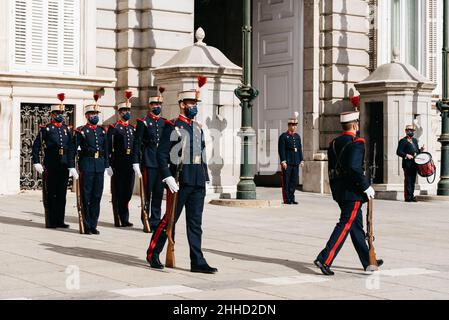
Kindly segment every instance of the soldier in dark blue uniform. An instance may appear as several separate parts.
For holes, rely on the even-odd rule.
[[[337,256],[349,233],[363,267],[366,270],[369,265],[369,250],[367,244],[363,227],[362,206],[370,198],[374,199],[375,193],[374,189],[370,185],[364,171],[365,140],[357,136],[359,125],[359,112],[342,113],[340,121],[344,131],[342,135],[332,141],[328,149],[330,187],[332,192],[333,198],[338,204],[341,210],[340,220],[336,226],[325,248],[318,256],[314,263],[326,275],[334,275],[330,267]],[[378,260],[378,267],[383,264],[383,260]]]
[[[193,121],[198,111],[199,91],[186,91],[179,94],[180,115],[177,119],[167,122],[158,151],[158,161],[163,180],[167,185],[168,200],[171,194],[179,192],[175,218],[176,222],[185,206],[186,212],[187,235],[190,248],[191,272],[216,273],[217,269],[209,266],[204,258],[201,247],[202,233],[202,216],[206,191],[206,184],[209,180],[207,165],[205,161],[205,143],[203,131],[198,123]],[[160,269],[164,267],[159,259],[159,255],[163,248],[167,239],[166,231],[168,218],[168,214],[166,214],[153,235],[147,254],[147,260],[153,268]],[[179,174],[179,187],[175,178]]]
[[[304,166],[301,137],[297,132],[298,122],[297,118],[299,114],[295,112],[295,117],[290,119],[288,123],[288,131],[282,134],[279,138],[278,147],[278,151],[281,163],[282,175],[282,191],[284,204],[298,204],[295,199],[295,193],[299,180],[299,167],[303,168]]]
[[[96,104],[89,105],[84,108],[87,124],[77,129],[70,149],[72,154],[71,159],[73,167],[76,154],[78,155],[78,167],[80,178],[81,197],[83,206],[85,234],[100,234],[97,228],[100,211],[100,204],[103,192],[105,171],[109,176],[113,176],[113,171],[109,166],[109,152],[106,129],[98,125],[99,121],[99,106],[97,102]]]
[[[420,153],[424,151],[424,148],[419,148],[418,142],[416,138],[414,138],[415,132],[415,127],[412,125],[408,125],[406,128],[406,136],[398,142],[397,155],[402,158],[402,167],[404,171],[404,197],[406,202],[417,202],[417,201],[414,195],[415,186],[417,174],[417,170],[416,165],[414,161],[415,156]]]
[[[161,208],[164,189],[157,159],[157,150],[162,138],[162,133],[165,126],[166,119],[161,117],[163,98],[162,96],[155,96],[149,98],[149,113],[145,118],[137,120],[137,126],[133,149],[133,167],[136,174],[139,178],[143,178],[143,182],[145,187],[145,199],[147,210],[150,216],[149,221],[151,232],[155,231],[161,220]]]
[[[63,103],[65,97],[64,94],[60,94],[61,105],[51,105],[51,123],[40,127],[39,133],[33,144],[32,153],[32,159],[35,169],[38,173],[43,175],[44,193],[44,203],[46,215],[46,228],[70,228],[64,221],[65,219],[66,196],[67,192],[69,175],[77,178],[77,174],[73,170],[69,170],[69,165],[68,150],[71,143],[73,135],[71,127],[64,124],[64,117],[65,107]],[[42,149],[45,156],[41,164],[40,153]]]
[[[108,131],[108,142],[110,153],[110,163],[114,173],[111,179],[111,192],[115,226],[118,227],[131,227],[134,225],[129,222],[129,203],[132,197],[135,181],[135,176],[133,168],[132,153],[135,131],[135,127],[130,124],[131,112],[131,103],[129,99],[133,96],[128,90],[126,102],[118,104],[118,111],[120,119],[117,123],[110,125]]]

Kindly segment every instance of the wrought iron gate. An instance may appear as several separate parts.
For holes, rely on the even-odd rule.
[[[35,139],[38,134],[40,125],[46,125],[49,121],[50,104],[33,104],[23,103],[21,106],[21,138],[20,181],[21,190],[34,190],[41,189],[42,185],[42,181],[41,178],[33,168],[32,159],[32,146]],[[66,105],[66,123],[71,125],[75,122],[73,120],[74,105]]]

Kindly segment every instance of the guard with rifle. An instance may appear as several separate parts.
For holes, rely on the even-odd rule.
[[[359,112],[349,112],[340,114],[340,120],[343,130],[343,134],[331,142],[328,150],[330,187],[332,192],[333,198],[338,204],[341,210],[340,220],[337,224],[330,238],[325,247],[314,262],[324,275],[330,276],[335,274],[330,267],[337,256],[349,233],[364,270],[368,271],[371,265],[369,257],[370,257],[363,227],[362,207],[365,202],[374,199],[375,191],[370,185],[364,171],[365,140],[356,136],[359,129]],[[377,260],[374,262],[378,267],[383,264],[383,260]]]
[[[205,259],[201,248],[202,234],[202,219],[206,189],[206,184],[209,180],[208,170],[205,158],[205,143],[203,130],[200,125],[194,120],[198,112],[198,102],[200,102],[200,88],[204,86],[207,80],[203,77],[198,77],[199,89],[180,92],[178,96],[180,112],[179,118],[166,123],[158,151],[158,161],[163,180],[167,186],[167,210],[161,222],[154,233],[147,251],[147,260],[151,267],[157,269],[163,269],[164,265],[160,262],[159,257],[167,239],[168,230],[171,248],[167,248],[167,267],[174,267],[174,249],[175,225],[184,207],[186,211],[187,236],[190,249],[191,272],[206,273],[210,274],[217,273],[217,269],[209,266]]]
[[[47,125],[40,126],[39,132],[33,144],[32,151],[32,160],[36,171],[43,176],[43,200],[45,212],[45,224],[46,228],[69,228],[69,225],[65,224],[65,215],[66,199],[69,175],[77,178],[76,170],[70,169],[69,165],[68,150],[73,138],[72,128],[64,123],[65,119],[64,117],[65,107],[63,103],[66,95],[63,93],[57,95],[61,104],[51,106],[50,114],[51,120]]]
[[[135,127],[130,124],[131,114],[131,106],[132,91],[126,91],[125,94],[126,101],[119,104],[117,108],[119,114],[120,120],[114,124],[110,125],[108,131],[108,142],[110,153],[110,157],[109,161],[113,170],[114,174],[111,178],[111,185],[112,203],[115,227],[131,227],[134,225],[129,222],[129,203],[132,197],[135,181],[135,174],[133,168],[132,153],[135,131]]]
[[[161,117],[163,99],[162,94],[165,90],[162,86],[159,90],[160,95],[149,98],[149,112],[145,118],[137,120],[137,124],[136,133],[134,138],[132,162],[135,173],[139,178],[141,182],[141,189],[142,207],[142,215],[141,219],[146,233],[154,232],[161,220],[161,208],[164,189],[157,159],[157,150],[161,142],[162,134],[166,124],[166,119]],[[151,210],[151,217],[149,215]]]
[[[109,166],[109,148],[107,138],[106,128],[98,125],[99,120],[100,107],[98,103],[99,96],[94,94],[95,103],[84,107],[84,111],[87,122],[87,124],[76,129],[75,137],[70,149],[70,158],[73,169],[76,156],[78,160],[78,167],[80,178],[79,184],[80,186],[84,226],[84,234],[90,235],[92,234],[99,235],[100,233],[97,228],[100,211],[100,204],[103,192],[104,184],[104,177],[105,173],[112,178],[113,170]]]

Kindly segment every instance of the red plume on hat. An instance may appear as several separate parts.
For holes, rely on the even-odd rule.
[[[207,82],[207,77],[202,76],[198,76],[198,84],[199,88],[202,88]]]
[[[61,105],[64,101],[65,99],[65,93],[59,93],[57,96],[57,98],[61,101]]]
[[[93,97],[96,103],[97,103],[100,98],[100,95],[96,93],[94,93]]]
[[[133,92],[130,90],[126,90],[125,92],[126,104],[127,108],[129,106],[130,100],[133,96]]]
[[[161,95],[167,90],[163,87],[159,87],[159,91]]]
[[[198,79],[198,89],[196,91],[196,97],[199,101],[200,95],[200,91],[203,86],[207,83],[207,77],[203,76],[198,76],[197,81]]]
[[[358,111],[360,103],[360,96],[354,96],[350,98],[350,100],[352,104],[356,110],[357,111]]]

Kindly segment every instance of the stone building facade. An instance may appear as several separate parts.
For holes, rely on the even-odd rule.
[[[234,64],[241,65],[241,23],[242,9],[238,1],[208,0],[6,0],[0,2],[0,170],[6,176],[0,180],[0,194],[12,194],[24,189],[37,187],[32,183],[36,178],[28,159],[29,143],[38,122],[44,121],[44,109],[54,102],[57,92],[65,91],[69,100],[65,102],[72,107],[71,120],[73,125],[83,124],[82,105],[90,101],[94,90],[105,91],[101,100],[104,124],[115,121],[115,105],[123,100],[123,90],[132,89],[135,97],[132,102],[138,116],[144,114],[147,98],[158,88],[152,70],[166,63],[180,50],[193,44],[195,28],[202,26],[206,32],[205,42],[220,49]],[[354,85],[368,77],[377,66],[390,62],[392,47],[400,47],[402,61],[415,66],[420,73],[438,85],[434,93],[434,100],[440,91],[439,57],[441,18],[437,0],[281,0],[277,1],[253,0],[253,53],[254,84],[261,92],[254,109],[254,127],[259,132],[257,149],[259,160],[265,160],[266,153],[277,154],[275,139],[268,134],[270,130],[285,131],[287,118],[296,111],[300,113],[300,132],[303,137],[306,163],[301,182],[305,191],[328,192],[325,150],[329,141],[339,132],[338,115],[341,111],[353,109],[348,97],[358,94]],[[255,173],[276,181],[277,162],[259,161]]]

